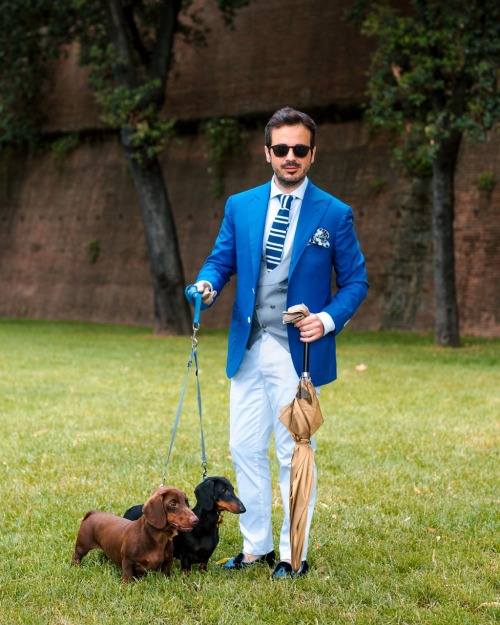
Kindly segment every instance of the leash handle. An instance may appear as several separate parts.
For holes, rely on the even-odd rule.
[[[199,328],[202,299],[202,293],[201,293],[197,291],[195,295],[195,309],[194,313],[193,326],[197,326],[196,330],[197,329]]]
[[[199,326],[200,319],[200,315],[202,300],[202,293],[199,292],[195,284],[187,286],[185,292],[187,298],[192,304],[194,300],[194,314],[193,325]]]

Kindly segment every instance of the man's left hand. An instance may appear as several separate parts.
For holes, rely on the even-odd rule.
[[[323,337],[324,333],[324,326],[317,314],[312,313],[310,314],[294,324],[294,327],[300,330],[300,341],[309,343],[313,342]]]

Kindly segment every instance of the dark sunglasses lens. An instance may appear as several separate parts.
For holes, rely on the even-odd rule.
[[[293,151],[296,157],[300,158],[304,158],[308,154],[310,147],[302,144],[298,144],[293,147]]]
[[[289,147],[285,144],[280,144],[270,147],[273,151],[275,156],[278,157],[283,157],[287,155],[289,150]]]
[[[285,144],[278,144],[271,147],[275,156],[281,158],[287,155],[291,147],[295,156],[298,158],[304,158],[308,153],[311,148],[308,145],[298,144],[294,146],[289,146]]]

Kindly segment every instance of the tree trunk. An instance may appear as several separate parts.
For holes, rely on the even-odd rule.
[[[174,221],[162,170],[158,159],[154,159],[146,166],[140,165],[130,154],[126,144],[126,139],[122,138],[137,195],[141,209],[152,280],[154,300],[154,333],[187,334],[191,331],[191,311],[184,294],[185,283]]]
[[[452,134],[449,138],[444,139],[433,166],[433,227],[434,261],[435,317],[435,340],[437,344],[444,346],[458,347],[460,340],[455,278],[454,237],[454,175],[460,146],[461,136],[458,132]]]
[[[122,144],[127,158],[142,214],[153,286],[154,306],[154,333],[185,334],[190,332],[191,311],[184,294],[185,283],[174,222],[165,182],[159,161],[156,157],[149,160],[134,158],[135,151],[130,142],[129,131],[122,129],[120,134]],[[115,84],[133,91],[140,83],[140,73],[136,70],[132,46],[134,42],[142,50],[133,22],[133,15],[126,14],[126,4],[116,0],[100,0],[106,16],[108,38],[115,48],[119,61],[114,66]],[[156,94],[156,106],[159,111],[163,105],[166,79],[175,28],[181,4],[180,0],[167,3],[156,32],[157,44],[152,55],[153,63],[148,69],[149,78],[157,78],[161,86]],[[142,63],[148,60],[142,56]]]

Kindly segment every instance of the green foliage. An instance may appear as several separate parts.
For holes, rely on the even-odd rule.
[[[228,118],[220,118],[204,122],[202,126],[202,131],[206,139],[209,146],[209,171],[213,176],[215,180],[213,187],[214,196],[218,198],[222,196],[224,189],[223,180],[226,167],[229,160],[232,156],[240,156],[244,155],[247,148],[246,142],[248,138],[248,134],[245,129],[236,119]]]
[[[32,146],[37,142],[39,126],[43,120],[39,105],[42,89],[49,81],[52,63],[61,53],[61,45],[71,40],[74,35],[77,7],[75,2],[63,3],[53,1],[21,0],[0,3],[0,150],[3,145],[20,146]]]
[[[302,580],[271,582],[265,565],[232,575],[222,571],[216,562],[241,550],[238,517],[225,512],[218,546],[204,575],[194,568],[187,578],[176,560],[169,580],[156,572],[123,588],[118,568],[94,550],[75,568],[70,563],[80,519],[90,507],[120,515],[132,504],[141,503],[160,483],[192,343],[188,337],[153,338],[147,329],[108,325],[0,320],[0,461],[2,500],[0,589],[1,620],[4,625],[253,625],[257,624],[296,625],[491,625],[498,622],[499,539],[498,532],[498,376],[500,341],[471,339],[459,350],[437,349],[431,337],[399,333],[358,333],[346,329],[339,338],[339,379],[322,389],[320,400],[325,422],[317,433],[318,494],[309,550],[310,575]],[[198,349],[205,441],[209,473],[235,479],[228,447],[229,382],[224,373],[227,332],[202,329]],[[184,489],[194,504],[194,487],[201,481],[202,473],[195,377],[191,370],[166,481]],[[281,515],[277,463],[272,462],[274,543],[277,545]]]
[[[485,139],[485,132],[500,121],[500,98],[499,79],[500,57],[500,4],[494,0],[486,0],[480,3],[455,0],[448,2],[437,0],[411,0],[408,11],[403,13],[386,2],[356,2],[349,16],[362,21],[362,33],[376,40],[368,86],[369,104],[367,108],[367,120],[374,130],[385,129],[393,135],[395,158],[404,164],[410,173],[420,175],[427,173],[439,149],[454,133],[465,134],[474,139]]]
[[[42,122],[39,104],[50,79],[53,63],[64,51],[64,45],[79,42],[81,62],[89,67],[92,87],[103,110],[103,118],[107,124],[121,131],[131,155],[144,167],[163,150],[166,141],[171,135],[175,120],[165,119],[162,115],[168,73],[173,62],[172,45],[174,33],[182,37],[190,44],[197,45],[204,41],[203,7],[188,0],[177,0],[166,3],[160,0],[145,2],[138,0],[119,1],[117,5],[121,10],[120,33],[109,26],[112,12],[106,2],[75,0],[64,2],[57,0],[14,0],[0,3],[0,151],[3,145],[31,145],[37,140]],[[238,9],[249,4],[250,0],[218,0],[217,4],[227,24],[231,24]],[[122,49],[117,50],[116,41],[122,42]]]
[[[86,245],[87,252],[89,260],[91,264],[95,264],[99,257],[101,249],[100,250],[100,245],[98,240],[94,238],[88,241]]]
[[[491,199],[491,195],[496,185],[496,177],[494,171],[484,171],[477,176],[476,185],[480,192],[484,195],[485,199],[489,201]]]
[[[383,177],[376,177],[371,180],[370,181],[370,188],[374,194],[375,195],[377,195],[387,188],[387,179]]]
[[[51,143],[50,150],[53,161],[55,162],[57,166],[60,166],[65,156],[70,152],[77,148],[80,142],[78,134],[69,134],[63,136],[56,140]]]
[[[236,12],[239,9],[247,6],[250,4],[250,0],[217,0],[217,4],[222,13],[224,19],[227,25],[231,26],[233,22]]]
[[[159,114],[155,102],[144,103],[149,100],[149,96],[157,91],[160,84],[160,80],[152,80],[134,89],[128,89],[122,86],[105,88],[96,92],[96,98],[103,108],[102,120],[111,126],[120,129],[128,135],[128,141],[132,149],[133,157],[144,167],[162,152],[168,139],[173,136],[175,120],[164,118]]]
[[[113,44],[108,41],[106,33],[97,30],[97,37],[88,38],[85,34],[82,38],[81,62],[90,68],[89,80],[97,101],[102,107],[101,119],[110,126],[118,129],[126,136],[131,155],[141,166],[145,167],[162,152],[168,139],[172,137],[175,120],[164,118],[160,112],[165,96],[165,83],[160,69],[159,74],[150,78],[148,68],[143,65],[154,52],[154,39],[151,28],[155,20],[159,19],[159,5],[154,3],[139,12],[142,41],[144,59],[134,58],[133,67],[127,67],[127,63],[118,53]],[[130,74],[129,83],[137,83],[133,86],[120,83],[118,78],[122,74]]]

